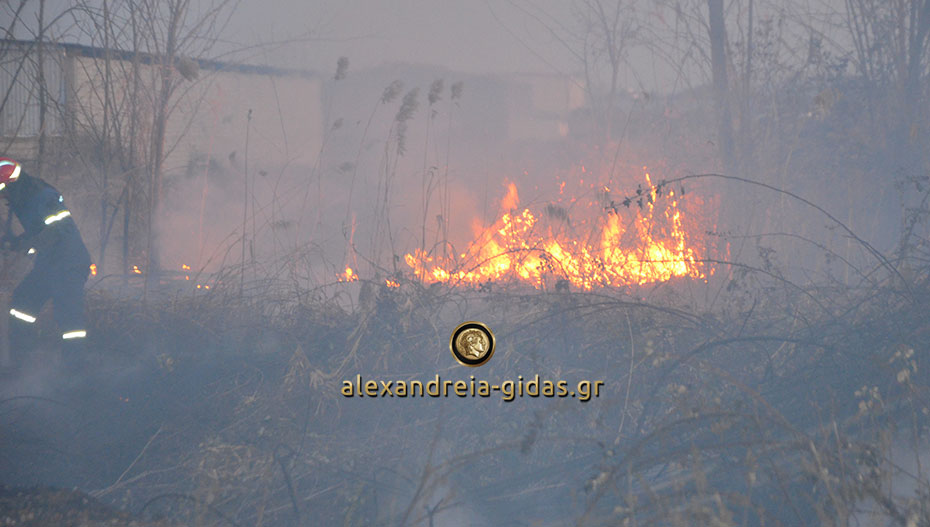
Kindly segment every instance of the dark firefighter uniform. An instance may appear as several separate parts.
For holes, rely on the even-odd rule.
[[[9,228],[4,243],[9,249],[35,254],[35,262],[31,271],[14,290],[10,307],[11,325],[11,343],[15,350],[30,346],[33,340],[33,326],[43,306],[50,298],[53,302],[54,315],[68,355],[72,350],[67,348],[80,348],[86,336],[86,330],[83,313],[84,285],[89,274],[91,260],[75,223],[59,192],[41,179],[32,177],[22,172],[20,164],[8,158],[0,158],[0,193],[8,202],[10,213],[18,219],[24,230],[23,234],[9,238]],[[66,359],[77,360],[81,358],[66,356]]]

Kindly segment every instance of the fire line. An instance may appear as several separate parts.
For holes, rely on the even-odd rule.
[[[570,219],[565,209],[549,206],[545,217],[527,208],[520,208],[516,185],[511,182],[501,204],[502,214],[492,225],[478,232],[465,253],[444,258],[429,254],[420,248],[405,255],[405,261],[418,279],[426,283],[478,285],[486,282],[517,281],[542,289],[551,286],[551,282],[566,281],[576,288],[590,290],[596,287],[619,287],[667,281],[675,277],[705,279],[705,266],[692,238],[683,226],[683,215],[675,192],[666,190],[664,194],[652,184],[648,171],[645,175],[647,185],[632,204],[627,200],[626,207],[602,206],[593,221],[570,221],[568,228],[553,227],[555,219],[567,223]],[[604,185],[600,195],[609,197],[610,189]],[[589,232],[586,236],[578,235],[585,226]],[[564,189],[564,182],[559,189],[560,194]]]

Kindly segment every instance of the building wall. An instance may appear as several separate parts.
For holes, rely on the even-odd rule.
[[[168,136],[174,139],[185,137],[172,149],[169,166],[182,166],[188,157],[206,154],[213,157],[227,158],[231,153],[244,157],[247,127],[249,136],[248,153],[252,167],[294,164],[312,166],[322,141],[321,86],[319,79],[294,76],[278,76],[221,71],[208,73],[200,85],[181,102],[178,115],[172,119]]]
[[[510,118],[508,124],[508,138],[515,141],[538,140],[546,141],[564,138],[569,132],[569,118],[572,111],[582,107],[585,101],[584,89],[578,80],[559,75],[525,74],[516,74],[506,77],[510,88]]]
[[[35,155],[36,143],[29,140],[39,137],[42,120],[40,116],[39,61],[38,47],[14,42],[0,42],[0,139],[0,144],[7,156],[27,156],[31,160]],[[60,48],[46,45],[43,49],[42,62],[46,92],[45,132],[47,136],[57,136],[62,132],[59,105],[63,103],[65,94],[62,64],[65,55]]]
[[[313,169],[322,141],[321,81],[311,74],[232,65],[212,65],[198,71],[195,80],[180,80],[170,103],[170,116],[167,124],[161,193],[161,215],[156,219],[161,260],[165,269],[180,269],[181,264],[214,268],[225,263],[214,256],[228,251],[228,246],[240,238],[245,164],[247,151],[250,183],[250,208],[267,211],[277,191],[292,196]],[[103,130],[106,60],[102,57],[72,53],[65,67],[69,84],[67,113],[73,134],[89,138],[73,142],[82,152],[84,187],[96,189],[85,198],[91,225],[81,227],[93,255],[100,242],[98,209],[101,167],[108,163],[109,187],[113,200],[121,192],[124,167],[116,160],[119,147],[111,145],[107,155],[92,138]],[[132,63],[118,58],[110,60],[110,130],[117,122],[127,136],[130,128],[131,106],[137,109],[137,150],[144,159],[151,154],[150,140],[157,92],[160,83],[158,66],[142,64],[139,69],[140,89],[132,99]],[[111,235],[107,261],[111,270],[120,264],[118,239]],[[300,213],[280,199],[274,206],[277,220],[295,220],[287,215]],[[142,181],[137,187],[137,203],[144,203],[147,187]],[[69,182],[61,181],[60,188],[68,190]],[[129,137],[122,139],[124,155]]]
[[[243,72],[232,67],[226,70],[200,70],[197,80],[180,82],[170,104],[170,115],[166,133],[166,171],[184,170],[191,158],[204,155],[225,158],[234,151],[244,156],[246,127],[251,109],[249,156],[256,165],[312,164],[322,140],[321,82],[318,78],[308,75]],[[105,59],[75,55],[68,64],[71,87],[69,108],[76,130],[87,132],[103,130]],[[116,116],[125,130],[129,129],[129,104],[136,104],[142,136],[149,137],[159,82],[156,66],[142,65],[139,95],[131,101],[131,64],[123,60],[112,60],[110,67],[110,80],[120,86],[111,91],[111,119]]]
[[[322,144],[321,82],[316,78],[210,71],[179,103],[178,110],[169,123],[167,147],[169,152],[165,164],[165,213],[159,220],[165,267],[171,269],[185,265],[217,268],[232,262],[223,260],[227,248],[241,238],[243,201],[247,162],[249,185],[247,229],[251,253],[266,255],[274,249],[273,221],[279,225],[296,224],[306,213],[294,197],[305,194]],[[290,233],[287,240],[296,241],[297,237]]]

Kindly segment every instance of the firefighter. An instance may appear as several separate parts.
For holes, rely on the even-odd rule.
[[[1,242],[4,249],[35,255],[33,268],[14,290],[10,307],[11,348],[15,352],[24,352],[35,344],[35,323],[43,306],[50,298],[53,302],[54,314],[61,336],[65,362],[75,364],[83,362],[82,347],[87,334],[83,313],[84,285],[89,275],[91,260],[75,223],[59,192],[43,180],[26,174],[19,163],[11,159],[0,157],[0,193],[9,207],[6,230]],[[12,218],[14,214],[25,231],[16,237],[12,233]]]

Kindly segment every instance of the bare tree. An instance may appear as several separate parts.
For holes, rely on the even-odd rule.
[[[628,65],[629,52],[640,43],[643,26],[637,0],[574,0],[571,4],[573,19],[567,21],[550,13],[538,6],[510,0],[512,6],[543,27],[552,39],[573,57],[583,72],[585,90],[602,142],[606,145],[615,140],[613,127],[618,99],[623,85],[623,74]]]
[[[890,107],[893,120],[891,124],[892,152],[896,159],[903,163],[919,166],[927,161],[926,149],[921,147],[921,137],[927,133],[926,80],[930,69],[930,0],[846,0],[847,28],[854,47],[856,70],[870,86],[870,104]]]
[[[575,3],[575,9],[582,27],[580,52],[583,58],[586,86],[589,95],[599,109],[597,113],[603,130],[605,144],[610,144],[613,138],[612,128],[617,100],[620,88],[620,76],[627,59],[629,50],[635,43],[640,24],[635,7],[635,3],[627,0],[582,0]],[[602,68],[606,77],[606,86],[601,90],[602,81],[600,77]]]
[[[235,0],[217,0],[207,5],[194,4],[189,0],[153,1],[103,1],[99,4],[86,0],[75,9],[74,21],[84,38],[102,47],[102,57],[81,63],[82,73],[89,81],[82,89],[87,92],[73,98],[72,115],[76,141],[91,140],[94,158],[83,157],[86,166],[93,174],[100,194],[100,263],[104,261],[107,243],[118,211],[123,209],[123,272],[128,273],[131,235],[134,222],[139,222],[144,234],[145,271],[151,276],[158,271],[156,223],[160,213],[164,162],[182,137],[168,136],[168,122],[176,116],[180,100],[201,80],[198,61],[210,53],[235,6]],[[181,134],[188,126],[181,122]],[[120,178],[113,182],[114,171]]]
[[[714,98],[718,124],[718,140],[720,144],[720,153],[728,172],[732,170],[733,164],[733,137],[732,120],[729,104],[729,84],[727,70],[727,60],[726,47],[727,39],[722,0],[707,0],[708,10],[708,29],[710,41]]]

